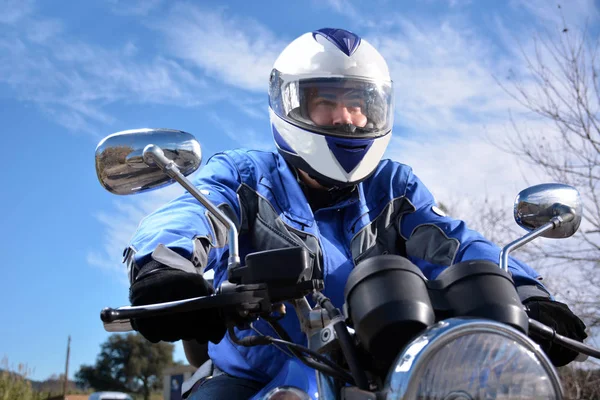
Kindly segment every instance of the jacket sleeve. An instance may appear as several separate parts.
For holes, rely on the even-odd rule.
[[[124,261],[127,265],[130,283],[133,282],[141,266],[152,259],[159,261],[174,268],[196,273],[219,266],[228,256],[227,227],[210,214],[206,208],[187,191],[185,193],[157,209],[141,221],[124,253]],[[227,153],[218,153],[211,157],[203,168],[194,175],[192,182],[208,200],[222,211],[239,227],[241,219],[241,212],[236,192],[240,184],[241,178],[233,160]]]
[[[477,232],[468,228],[464,221],[446,216],[436,206],[435,200],[432,194],[416,175],[411,171],[407,176],[405,196],[415,206],[415,212],[404,215],[400,223],[401,234],[406,240],[406,252],[410,260],[421,268],[428,279],[434,279],[443,270],[453,264],[468,260],[486,260],[499,263],[500,248]],[[510,256],[508,269],[515,282],[521,301],[534,297],[553,298],[540,281],[540,274],[526,264]]]

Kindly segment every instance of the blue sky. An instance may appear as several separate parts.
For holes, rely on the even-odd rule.
[[[541,28],[555,33],[562,27],[555,2],[539,0],[481,1],[456,0],[392,1],[212,1],[68,1],[0,0],[0,113],[4,171],[0,244],[3,256],[0,289],[0,357],[6,356],[11,364],[27,363],[35,380],[63,372],[67,336],[72,335],[70,377],[82,363],[92,364],[106,334],[98,317],[102,307],[126,305],[128,289],[119,254],[142,216],[181,191],[176,187],[133,197],[117,197],[101,189],[94,171],[94,150],[101,138],[116,131],[144,127],[167,127],[192,132],[202,145],[205,159],[218,150],[242,146],[273,149],[267,113],[266,85],[272,62],[287,43],[302,33],[323,27],[344,27],[372,42],[387,57],[396,87],[395,133],[386,156],[411,165],[439,199],[487,195],[507,195],[507,204],[524,185],[518,165],[485,141],[484,136],[503,137],[509,134],[508,109],[514,111],[517,121],[538,127],[499,87],[493,77],[503,79],[509,69],[524,73],[524,63],[515,47],[517,37],[526,53],[532,53],[532,32]],[[569,26],[581,27],[586,20],[597,30],[599,13],[597,1],[570,1],[562,9]],[[178,344],[175,358],[184,358]]]

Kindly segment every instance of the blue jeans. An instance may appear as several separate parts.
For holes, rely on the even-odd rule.
[[[250,398],[264,387],[264,384],[256,381],[235,377],[222,372],[207,378],[203,378],[196,383],[192,389],[190,394],[186,400],[219,400],[223,399],[234,400],[245,400]]]

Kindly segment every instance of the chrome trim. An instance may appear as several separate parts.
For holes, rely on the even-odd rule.
[[[553,388],[562,398],[563,392],[558,375],[551,362],[538,345],[528,337],[510,326],[490,320],[467,318],[451,318],[433,325],[407,345],[394,362],[385,380],[384,391],[388,400],[393,400],[409,398],[416,378],[427,365],[428,360],[436,354],[437,350],[459,337],[472,334],[477,332],[499,334],[516,342],[534,354],[542,366],[547,372]]]
[[[160,147],[169,159],[174,162],[183,175],[187,176],[197,170],[200,166],[202,158],[201,146],[194,137],[189,133],[177,130],[167,129],[136,129],[113,133],[100,141],[96,148],[95,155],[95,166],[98,180],[105,189],[112,193],[120,195],[128,195],[160,188],[173,183],[172,177],[168,176],[155,165],[148,165],[143,154],[147,144],[154,144]]]
[[[520,192],[517,196],[514,203],[514,218],[518,225],[529,231],[535,230],[553,220],[557,217],[561,217],[562,221],[552,230],[542,236],[549,238],[566,238],[572,236],[578,229],[582,220],[583,207],[580,193],[573,187],[568,185],[556,183],[546,183],[529,187]]]
[[[106,137],[97,145],[95,158],[97,177],[105,189],[115,194],[126,195],[148,191],[168,185],[176,181],[204,206],[222,223],[229,228],[228,235],[229,247],[228,269],[240,265],[238,242],[238,232],[236,226],[229,218],[207,199],[203,195],[186,177],[200,167],[202,156],[200,145],[191,133],[169,129],[135,129],[115,133]]]
[[[229,228],[228,234],[229,240],[229,250],[230,254],[228,260],[228,268],[239,265],[240,261],[238,250],[238,233],[236,225],[220,210],[208,200],[204,196],[180,171],[177,165],[173,161],[166,157],[162,149],[158,145],[150,144],[144,148],[143,155],[144,162],[149,165],[157,165],[166,174],[178,182],[195,198],[202,204],[222,223]]]
[[[508,259],[510,252],[519,248],[535,239],[540,236],[543,236],[544,233],[553,229],[554,229],[555,225],[552,221],[530,232],[522,237],[512,242],[501,248],[499,256],[499,267],[508,273]]]
[[[279,386],[270,390],[263,398],[265,400],[275,399],[306,400],[311,400],[310,395],[302,390],[297,388],[293,386]],[[296,396],[294,397],[288,397],[288,395]]]
[[[502,248],[499,257],[499,267],[508,272],[508,257],[510,252],[523,246],[538,237],[554,238],[558,239],[570,237],[579,229],[583,212],[583,207],[580,193],[572,186],[556,183],[548,183],[532,186],[521,191],[515,199],[513,212],[516,223],[529,232],[522,237],[508,244]]]

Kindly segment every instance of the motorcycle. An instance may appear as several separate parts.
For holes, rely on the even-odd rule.
[[[529,337],[532,333],[578,352],[580,356],[600,358],[600,350],[559,335],[550,327],[528,318],[508,269],[508,253],[539,237],[568,238],[578,230],[582,214],[581,198],[576,188],[556,183],[532,186],[518,193],[514,206],[515,221],[528,233],[502,248],[498,263],[482,260],[471,260],[450,266],[435,279],[427,280],[420,269],[402,256],[380,255],[362,261],[352,270],[345,287],[345,303],[340,311],[323,293],[324,281],[313,275],[306,249],[299,247],[262,251],[247,255],[242,265],[238,250],[238,234],[235,224],[203,195],[186,177],[201,167],[201,148],[194,136],[186,132],[168,129],[138,129],[119,132],[106,137],[97,146],[95,159],[98,178],[104,188],[115,195],[127,195],[155,190],[176,182],[187,190],[219,220],[228,227],[227,279],[213,295],[157,304],[102,309],[101,316],[105,329],[111,332],[132,330],[131,319],[216,307],[222,311],[231,340],[242,346],[275,346],[290,356],[280,371],[253,399],[389,399],[467,400],[472,399],[563,399],[563,391],[556,369],[538,345]],[[293,342],[276,321],[285,311],[284,304],[291,304],[299,319],[308,346]],[[258,318],[267,321],[277,333],[277,337],[258,334],[239,337],[234,329],[251,329]]]

